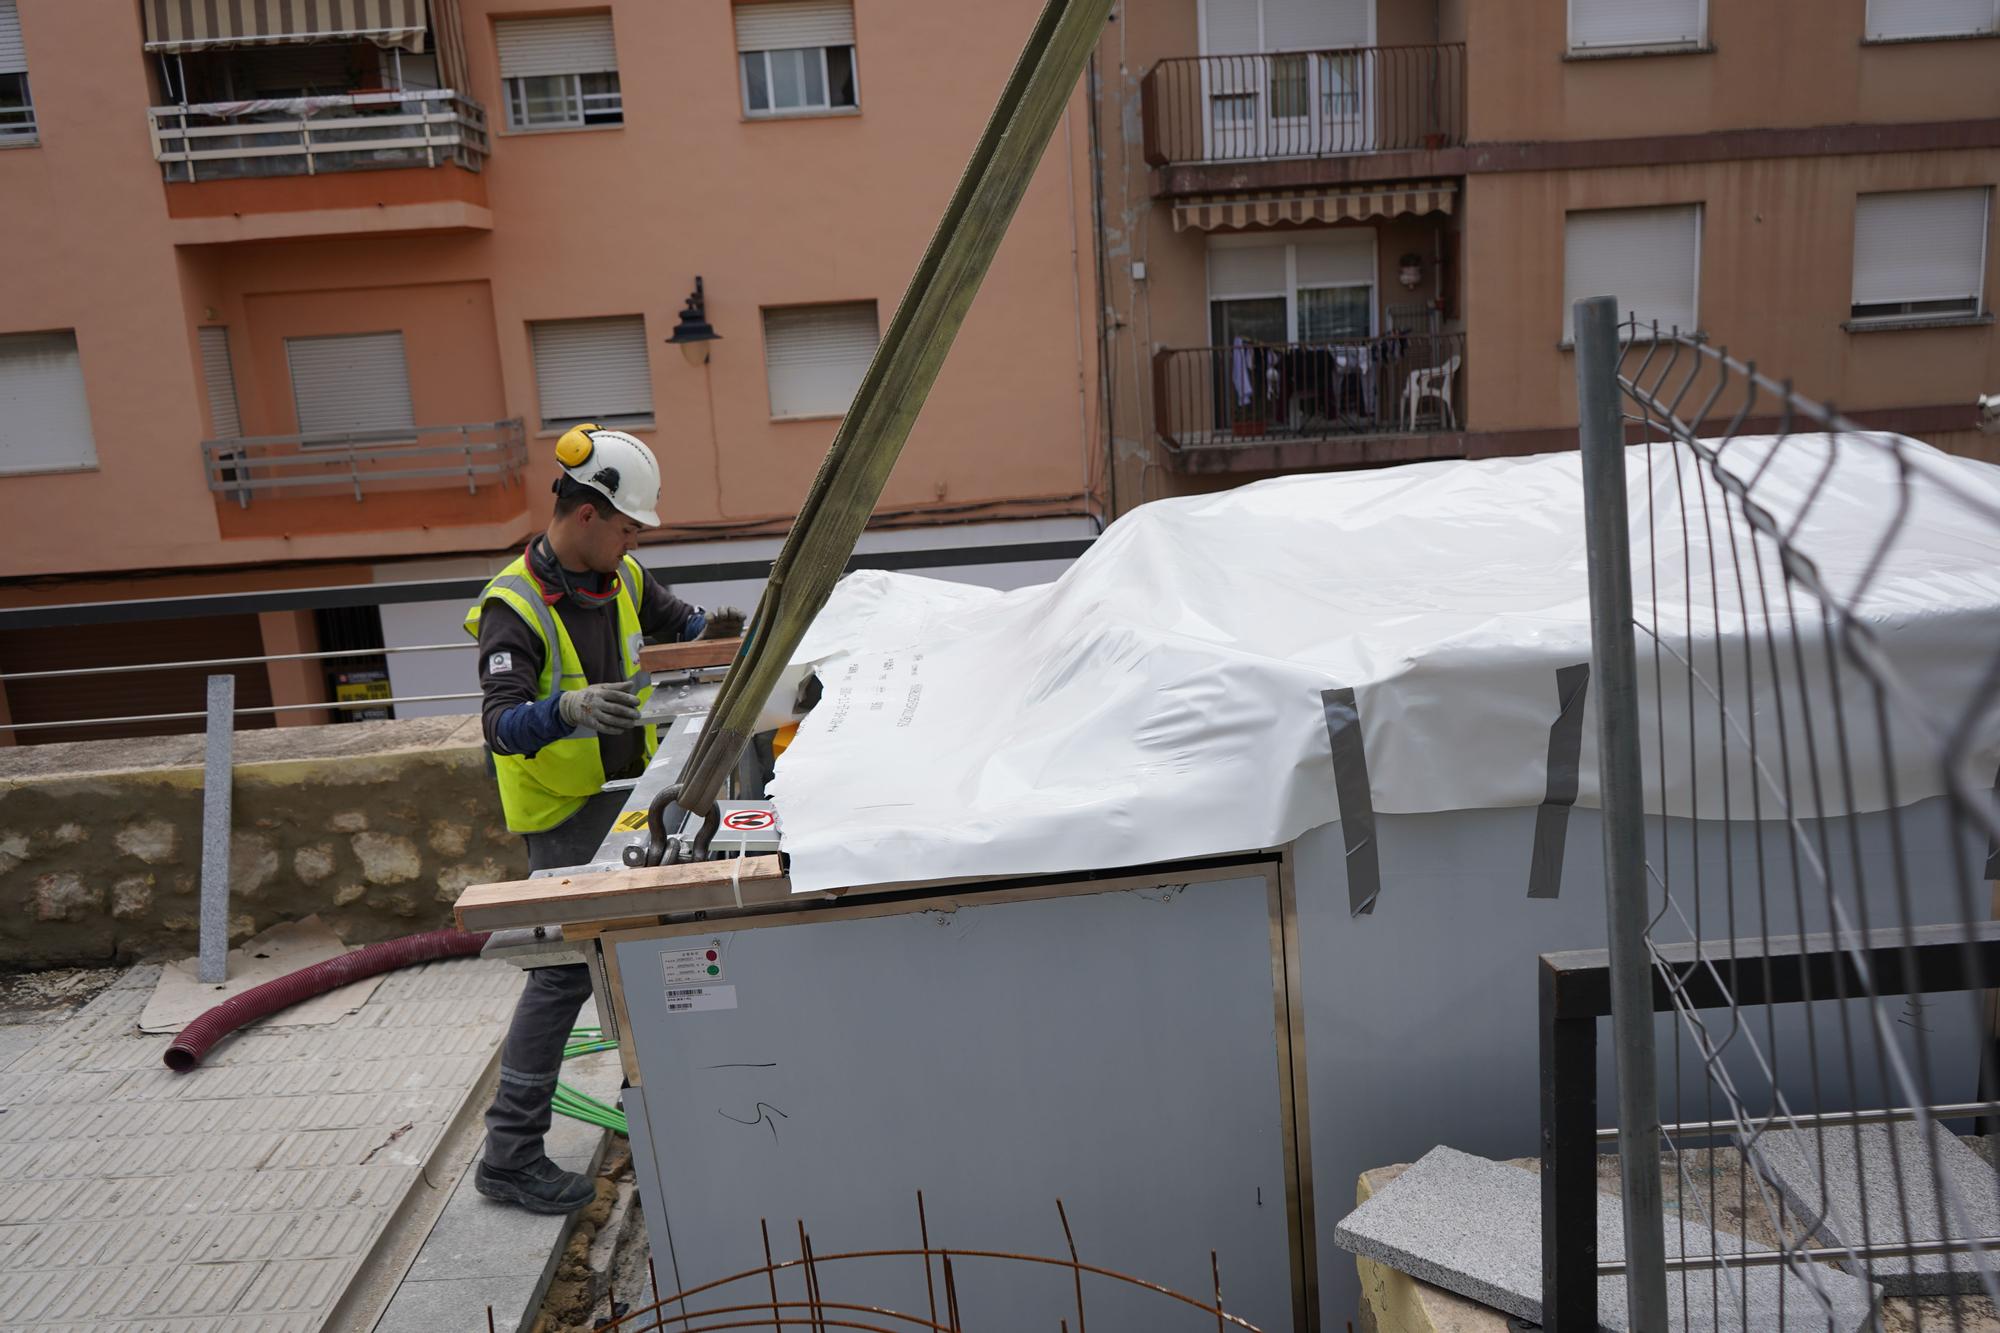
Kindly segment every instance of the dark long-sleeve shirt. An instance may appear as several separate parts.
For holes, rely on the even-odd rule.
[[[483,729],[487,743],[495,753],[531,756],[572,729],[560,720],[555,696],[539,699],[536,688],[544,660],[540,637],[508,603],[488,598],[480,616],[479,647]],[[615,598],[589,605],[565,594],[552,607],[574,644],[584,679],[590,685],[625,680]],[[643,579],[638,598],[640,630],[648,641],[677,641],[699,636],[706,619],[702,610],[677,598],[665,584],[649,576]],[[600,753],[607,779],[636,776],[644,764],[640,732],[599,736]],[[569,585],[599,592],[608,586],[608,577],[567,573]],[[538,541],[534,554],[545,567],[548,560],[545,546]],[[561,585],[537,570],[537,576],[551,589]]]

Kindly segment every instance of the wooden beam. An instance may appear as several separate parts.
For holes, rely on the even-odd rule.
[[[661,924],[661,918],[656,914],[610,920],[564,924],[564,942],[596,940],[609,931],[645,928]]]
[[[708,815],[754,731],[754,723],[801,640],[843,573],[1061,118],[1110,19],[1114,0],[1046,0],[958,185],[891,319],[776,560],[750,624],[750,646],[733,668],[681,774],[683,809]]]
[[[567,926],[716,907],[742,896],[746,902],[782,900],[790,890],[777,855],[541,878],[470,886],[462,892],[453,910],[459,929],[478,930],[553,924]]]
[[[645,645],[640,650],[640,665],[646,670],[658,672],[725,666],[733,662],[741,649],[743,639],[738,638],[699,640],[684,643]]]

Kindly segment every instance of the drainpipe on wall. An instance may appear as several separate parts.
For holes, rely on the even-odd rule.
[[[1114,395],[1115,376],[1112,370],[1108,330],[1111,305],[1105,254],[1107,243],[1104,218],[1104,158],[1100,107],[1101,89],[1098,49],[1093,47],[1086,69],[1094,256],[1098,308],[1094,317],[1100,387],[1100,418],[1105,459],[1106,508],[1113,519],[1118,517]],[[1114,5],[1111,21],[1121,21],[1122,5]]]

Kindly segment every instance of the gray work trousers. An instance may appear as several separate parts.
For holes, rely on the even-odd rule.
[[[580,1010],[593,991],[589,968],[579,964],[529,969],[502,1048],[498,1088],[485,1118],[487,1133],[484,1161],[497,1169],[519,1170],[543,1156],[543,1139],[551,1123],[553,1094],[560,1075],[563,1051]],[[614,792],[595,795],[569,820],[546,832],[524,834],[531,871],[588,863],[621,811],[627,793]]]

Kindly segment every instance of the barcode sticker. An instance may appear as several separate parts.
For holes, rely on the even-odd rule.
[[[736,987],[732,985],[707,985],[688,987],[668,987],[665,994],[667,1013],[673,1014],[732,1009],[737,1008]]]

